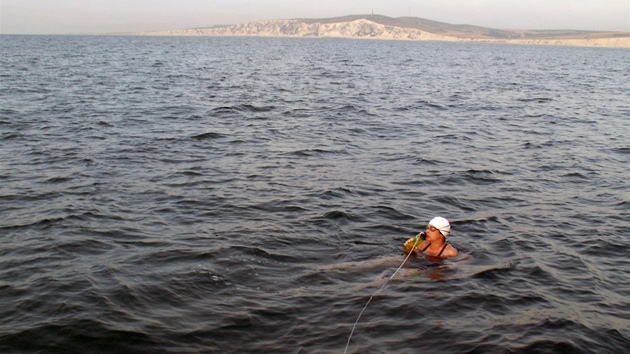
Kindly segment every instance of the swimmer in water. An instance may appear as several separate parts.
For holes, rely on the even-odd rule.
[[[405,253],[409,253],[411,251],[433,257],[439,257],[443,258],[454,257],[458,255],[459,251],[452,246],[446,243],[445,237],[450,234],[450,224],[444,217],[436,217],[431,220],[427,226],[423,241],[418,241],[415,247],[411,249],[416,242],[416,238],[412,238],[406,241],[404,245]]]

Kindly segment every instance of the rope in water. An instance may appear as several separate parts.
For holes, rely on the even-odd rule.
[[[418,234],[414,243],[406,257],[396,271],[392,275],[391,277],[387,279],[383,285],[373,294],[371,296],[359,314],[353,326],[346,345],[344,352],[346,354],[353,334],[358,323],[363,313],[369,304],[376,295],[387,285],[390,280],[394,278],[394,277],[403,266],[413,252],[413,250],[416,246],[419,240],[421,239],[420,234]]]

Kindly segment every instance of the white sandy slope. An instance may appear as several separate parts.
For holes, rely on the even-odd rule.
[[[168,36],[250,36],[273,37],[301,37],[374,39],[467,42],[478,42],[524,44],[545,45],[605,47],[630,48],[630,37],[567,39],[478,39],[457,37],[435,34],[423,31],[417,29],[383,25],[364,19],[360,19],[350,22],[328,23],[308,23],[298,20],[276,20],[262,21],[224,27],[202,28],[167,31],[131,33],[135,35]]]

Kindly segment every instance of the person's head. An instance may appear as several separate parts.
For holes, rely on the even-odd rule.
[[[431,220],[427,226],[426,232],[428,236],[431,235],[441,235],[445,237],[449,235],[451,230],[450,224],[446,218],[440,217],[436,217]]]

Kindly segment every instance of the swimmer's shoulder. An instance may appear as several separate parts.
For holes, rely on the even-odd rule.
[[[447,246],[442,254],[443,257],[455,257],[459,255],[459,251],[456,248],[449,244]]]

